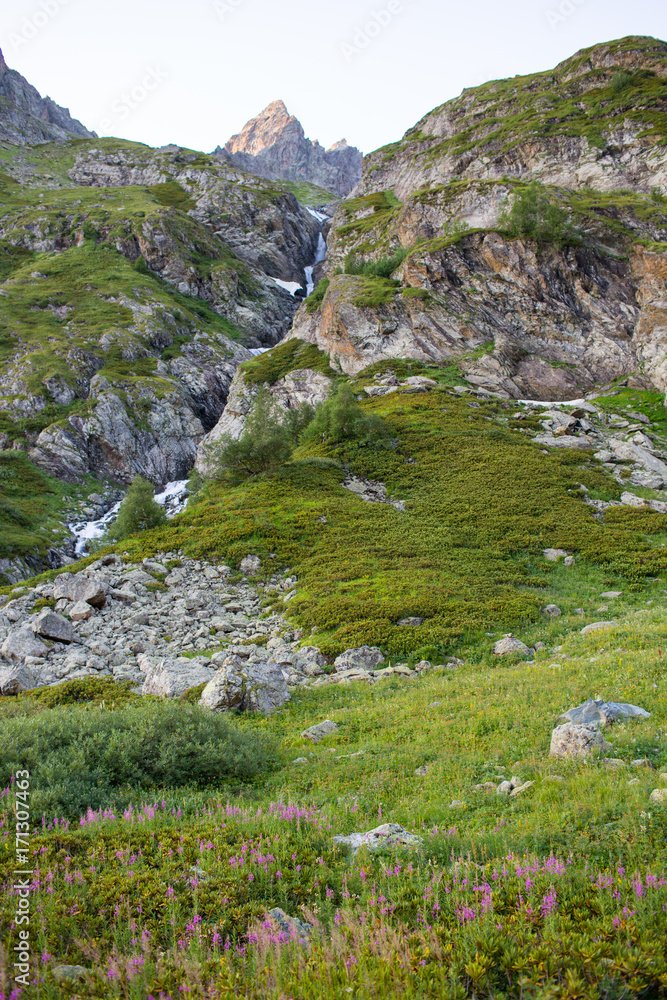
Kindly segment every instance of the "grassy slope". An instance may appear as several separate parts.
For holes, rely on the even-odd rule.
[[[59,825],[32,840],[45,881],[32,898],[42,917],[32,943],[46,981],[26,996],[54,999],[65,995],[46,970],[65,961],[91,969],[85,996],[176,996],[185,984],[196,998],[230,994],[245,997],[382,997],[515,997],[541,995],[577,997],[658,996],[666,969],[664,956],[667,811],[646,804],[659,778],[645,768],[609,771],[597,765],[547,761],[549,733],[559,713],[592,694],[631,700],[653,712],[650,721],[613,728],[614,754],[627,762],[644,755],[659,769],[667,769],[667,707],[663,655],[665,615],[663,607],[634,612],[613,630],[584,638],[574,633],[557,652],[544,652],[531,664],[468,665],[434,673],[418,681],[393,679],[371,689],[363,685],[296,693],[290,705],[269,719],[239,718],[242,730],[271,736],[282,744],[283,769],[243,792],[144,792],[151,807],[110,818],[96,813],[83,824]],[[273,905],[295,915],[303,905],[326,927],[323,944],[304,952],[302,947],[243,950],[245,928]],[[368,829],[383,821],[398,822],[425,838],[424,854],[391,860],[362,852],[353,862],[333,850],[332,834]],[[535,785],[511,800],[473,786],[515,774]],[[340,730],[315,749],[299,736],[304,727],[325,717],[335,720]],[[1,863],[5,879],[14,862],[8,830],[2,830]],[[42,707],[24,698],[0,709],[31,714]],[[480,959],[487,970],[475,985],[470,971]],[[13,903],[5,893],[2,906],[7,920]],[[336,944],[338,924],[351,928]],[[374,946],[365,936],[364,927],[374,927]],[[289,763],[304,754],[308,763]],[[426,775],[413,773],[426,763]]]

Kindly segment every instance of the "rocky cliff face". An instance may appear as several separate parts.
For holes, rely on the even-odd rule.
[[[259,115],[248,122],[240,134],[232,136],[225,146],[216,148],[216,155],[226,154],[234,164],[265,178],[309,182],[342,197],[348,194],[361,179],[362,153],[355,147],[351,147],[342,139],[326,150],[318,142],[307,139],[299,121],[288,113],[283,101],[274,101]]]
[[[637,371],[663,391],[667,386],[664,357],[667,290],[667,152],[664,123],[667,106],[667,44],[653,39],[629,38],[580,52],[550,72],[493,83],[470,90],[427,115],[398,142],[367,156],[356,196],[341,203],[331,229],[325,276],[329,281],[297,315],[291,335],[316,344],[351,374],[379,360],[402,357],[439,361],[455,359],[471,384],[517,398],[574,398],[593,386]],[[539,239],[508,231],[505,213],[511,204],[525,196],[530,181],[536,181],[569,223],[566,237]]]
[[[64,141],[73,137],[92,137],[96,134],[89,131],[78,121],[70,116],[69,110],[58,105],[48,97],[42,98],[36,89],[17,71],[9,69],[0,50],[0,141],[16,144],[37,143],[53,141]]]
[[[159,484],[185,476],[193,464],[200,439],[214,426],[223,409],[236,366],[251,356],[251,349],[276,343],[288,331],[297,301],[279,282],[305,283],[304,268],[315,260],[321,226],[293,195],[216,158],[170,146],[159,150],[115,140],[83,140],[71,146],[44,145],[28,162],[20,149],[9,156],[2,181],[0,225],[0,445],[26,449],[37,466],[60,478],[76,480],[87,473],[125,483],[137,472]]]

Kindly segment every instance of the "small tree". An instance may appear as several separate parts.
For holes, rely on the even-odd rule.
[[[138,474],[133,480],[122,502],[117,519],[111,526],[108,533],[110,538],[120,540],[134,533],[147,530],[165,524],[166,516],[164,509],[154,500],[154,485]]]
[[[314,411],[307,403],[294,410],[289,410],[281,415],[269,391],[263,385],[258,392],[247,418],[241,436],[236,440],[224,434],[217,443],[210,448],[208,453],[214,478],[225,478],[233,484],[263,473],[274,472],[289,460],[293,449],[304,429],[312,419]]]
[[[360,405],[353,391],[349,385],[342,383],[330,397],[317,408],[314,419],[307,428],[303,436],[305,440],[315,440],[325,443],[337,444],[347,440],[353,440],[362,445],[386,444],[390,436],[384,422],[374,414],[366,414]]]
[[[551,196],[545,187],[537,181],[532,181],[528,186],[515,193],[511,206],[501,214],[500,227],[512,238],[524,238],[534,240],[540,244],[550,244],[560,247],[573,239],[574,232],[570,226],[567,211],[553,201]]]

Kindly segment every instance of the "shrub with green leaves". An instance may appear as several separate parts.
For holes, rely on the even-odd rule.
[[[354,440],[361,446],[386,445],[390,437],[389,430],[383,421],[375,414],[369,414],[361,407],[354,392],[348,384],[342,382],[330,397],[317,408],[314,419],[305,430],[303,437],[305,441],[315,441],[327,444],[338,444],[344,441]]]
[[[142,477],[138,475],[134,477],[120,508],[118,517],[109,530],[109,537],[118,540],[122,539],[132,534],[158,527],[166,522],[166,515],[164,510],[154,499],[154,485]]]
[[[404,261],[408,253],[408,249],[400,248],[391,255],[374,261],[366,261],[357,257],[353,251],[346,257],[345,266],[345,273],[352,275],[384,278],[388,279],[393,273]]]
[[[224,434],[207,452],[211,464],[213,478],[225,479],[231,483],[239,483],[247,479],[261,474],[274,472],[288,461],[299,438],[312,419],[314,411],[307,403],[295,409],[281,413],[267,388],[262,385],[257,393],[240,438],[236,439]]]
[[[529,185],[515,192],[511,206],[501,214],[500,227],[512,238],[531,239],[542,245],[550,244],[559,248],[575,239],[575,233],[569,222],[568,212],[556,203],[546,187],[537,181],[532,181]]]
[[[76,818],[88,809],[122,805],[151,789],[178,788],[192,783],[199,787],[251,782],[275,765],[276,759],[271,743],[258,734],[240,732],[224,717],[184,703],[145,701],[114,710],[66,704],[35,714],[4,719],[0,731],[0,788],[8,787],[12,775],[21,768],[31,771],[31,807],[36,818],[43,815]]]

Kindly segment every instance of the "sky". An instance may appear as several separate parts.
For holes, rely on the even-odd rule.
[[[342,138],[366,152],[398,139],[427,112],[467,88],[489,80],[549,69],[582,47],[630,34],[667,38],[667,3],[663,0],[368,0],[108,0],[5,0],[0,5],[0,42],[7,64],[100,135],[111,135],[159,146],[170,142],[208,152],[226,140],[272,101],[281,98],[302,123],[307,136],[327,146]]]

